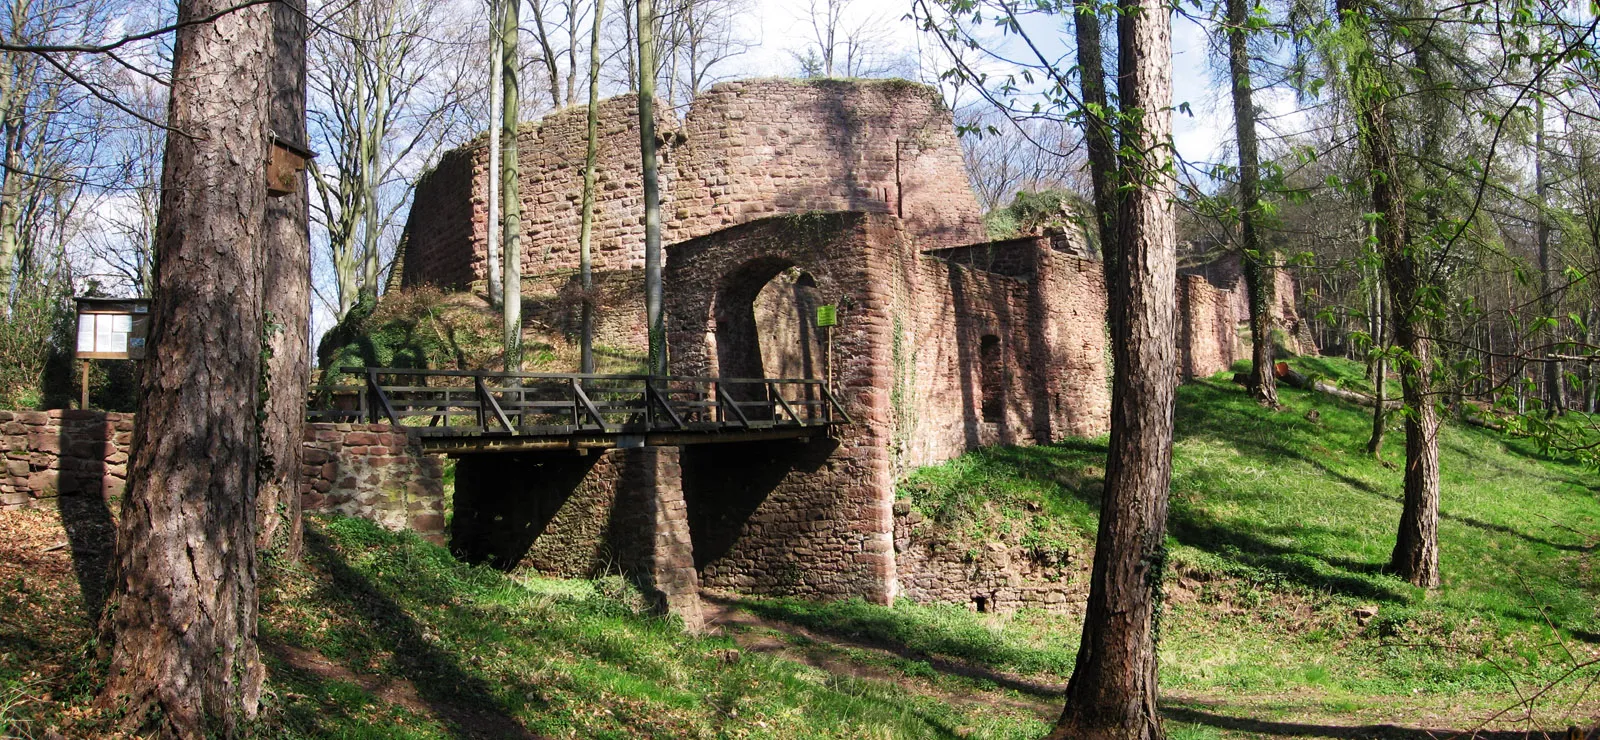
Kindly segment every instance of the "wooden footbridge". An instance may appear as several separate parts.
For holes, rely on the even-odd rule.
[[[582,374],[552,374],[344,367],[339,371],[364,380],[364,384],[337,386],[321,398],[314,398],[309,417],[313,421],[389,423],[414,435],[428,452],[469,453],[655,446],[802,438],[826,435],[831,427],[852,422],[824,381],[814,379],[770,379]]]

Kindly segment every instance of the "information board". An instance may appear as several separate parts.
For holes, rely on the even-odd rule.
[[[80,359],[144,359],[148,333],[149,313],[149,300],[143,299],[77,298],[77,335],[75,356]]]

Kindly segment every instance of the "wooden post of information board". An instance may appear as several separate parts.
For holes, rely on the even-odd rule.
[[[80,409],[88,409],[89,399],[89,386],[90,364],[88,360],[81,361],[82,366],[81,379],[81,386]]]

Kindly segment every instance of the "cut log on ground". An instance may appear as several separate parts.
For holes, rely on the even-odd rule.
[[[1279,380],[1286,384],[1296,388],[1322,393],[1352,403],[1370,408],[1375,406],[1376,400],[1373,396],[1341,388],[1331,383],[1306,376],[1288,367],[1286,363],[1279,362],[1276,366],[1276,374]],[[1401,399],[1385,399],[1385,409],[1399,409],[1402,405]],[[1248,373],[1236,373],[1233,378],[1234,382],[1243,385],[1248,385],[1249,377]]]

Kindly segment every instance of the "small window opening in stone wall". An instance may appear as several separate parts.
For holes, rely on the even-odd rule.
[[[995,335],[985,335],[981,338],[979,351],[982,418],[985,423],[999,423],[1003,420],[1004,410],[1004,398],[1002,389],[1003,369],[1002,356],[999,337]]]
[[[976,612],[981,613],[988,613],[988,597],[981,595],[975,595],[973,598],[973,602]]]

